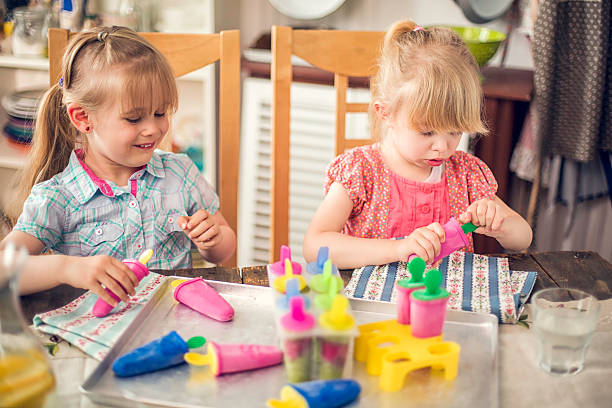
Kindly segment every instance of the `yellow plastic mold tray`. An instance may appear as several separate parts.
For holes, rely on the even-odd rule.
[[[388,320],[358,326],[359,334],[355,341],[355,360],[366,363],[366,370],[369,375],[380,375],[380,389],[387,391],[398,391],[403,387],[406,375],[413,370],[429,367],[433,370],[443,370],[445,380],[452,380],[457,376],[460,346],[454,342],[442,341],[442,335],[428,338],[416,338],[411,335],[411,326],[398,323],[397,320]]]

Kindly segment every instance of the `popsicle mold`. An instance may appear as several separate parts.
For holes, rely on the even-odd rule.
[[[311,262],[306,265],[306,272],[313,275],[322,273],[325,262],[329,259],[329,248],[324,246],[319,248],[316,261]]]
[[[319,319],[320,324],[325,328],[337,331],[349,330],[355,326],[355,321],[353,316],[349,313],[348,314],[349,306],[348,299],[344,296],[340,295],[336,295],[333,300],[330,310],[322,313]]]
[[[418,338],[414,336],[410,325],[401,324],[395,320],[387,320],[358,326],[360,334],[355,340],[355,347],[354,354],[355,360],[365,363],[368,374],[380,376],[379,387],[386,391],[397,391],[402,388],[407,374],[411,371],[422,368],[429,367],[433,370],[443,370],[445,380],[452,380],[457,376],[460,346],[453,342],[443,341],[441,335],[427,338]]]
[[[139,282],[145,276],[149,274],[149,270],[145,265],[151,257],[153,253],[152,250],[148,249],[141,256],[139,260],[129,259],[121,261],[125,264],[134,272]],[[92,309],[92,314],[97,317],[105,317],[112,311],[114,307],[101,298],[98,298]],[[111,297],[120,302],[120,298],[114,293],[108,289],[105,289]]]
[[[174,297],[177,301],[206,316],[222,322],[233,320],[234,310],[230,304],[214,289],[200,277],[181,282],[174,290]]]
[[[115,360],[112,366],[113,371],[117,376],[124,377],[132,376],[150,372],[181,364],[184,362],[183,356],[189,349],[187,344],[176,331],[172,331],[166,335],[129,352]]]
[[[267,402],[268,407],[273,408],[336,408],[344,406],[354,401],[359,395],[361,391],[361,387],[355,380],[349,379],[334,379],[332,380],[321,380],[299,383],[301,384],[287,384],[281,390],[280,400],[269,399]]]
[[[337,294],[342,288],[336,279],[331,280],[328,288],[328,292],[316,295],[314,301],[316,306],[321,310],[326,311],[330,309],[332,305],[334,299]]]
[[[335,287],[337,288],[337,292],[341,290],[343,286],[343,280],[339,275],[336,268],[336,272],[334,275],[332,263],[330,259],[327,259],[324,264],[322,273],[316,274],[310,278],[308,284],[312,290],[318,293],[325,293],[329,292],[329,288],[332,281],[336,281]]]
[[[281,317],[280,323],[284,329],[294,332],[299,332],[309,330],[313,328],[315,324],[315,320],[312,314],[305,311],[304,299],[301,297],[292,297],[290,300],[290,311]]]
[[[302,297],[304,299],[304,303],[306,310],[310,305],[310,300],[305,296],[300,294],[299,284],[299,280],[295,278],[286,280],[286,294],[279,296],[276,303],[277,307],[281,309],[288,309],[290,305],[290,299],[296,296]]]
[[[275,279],[285,274],[286,268],[286,260],[290,260],[293,274],[300,275],[302,271],[301,265],[297,262],[293,262],[291,259],[291,251],[289,247],[285,245],[282,245],[280,251],[280,260],[268,266],[269,276],[269,281],[271,282]]]
[[[221,344],[214,342],[209,342],[206,355],[192,352],[186,353],[184,356],[185,361],[191,365],[198,366],[208,365],[211,371],[215,376],[263,368],[279,364],[283,361],[283,352],[277,347],[269,345],[245,344]]]
[[[444,289],[440,287],[441,279],[441,273],[436,269],[431,269],[424,278],[425,288],[413,291],[410,298],[410,317],[413,336],[423,338],[437,336],[441,334],[446,314],[446,305],[450,294]]]
[[[464,247],[468,246],[469,242],[466,234],[459,223],[455,218],[451,218],[447,223],[442,226],[445,232],[445,240],[441,245],[441,249],[439,255],[435,257],[433,263]],[[470,232],[476,229],[474,225],[468,222],[465,226],[466,231]]]
[[[286,284],[288,280],[293,279],[297,279],[299,283],[299,291],[303,290],[306,286],[306,281],[303,276],[299,275],[293,273],[293,264],[289,259],[285,259],[285,274],[276,278],[272,282],[272,287],[279,293],[286,293]]]
[[[410,324],[410,294],[415,290],[424,287],[423,276],[426,266],[425,261],[419,257],[412,258],[408,264],[408,269],[411,275],[410,279],[403,279],[398,281],[396,285],[397,293],[397,319],[400,324]]]
[[[352,355],[353,341],[357,333],[354,319],[350,312],[349,302],[345,297],[338,294],[343,288],[343,282],[329,258],[329,249],[320,248],[316,261],[307,265],[304,275],[308,282],[302,282],[302,276],[291,274],[291,265],[286,259],[285,264],[286,274],[269,283],[274,290],[275,319],[281,346],[284,352],[284,360],[287,377],[292,382],[300,382],[321,379],[339,378],[349,373],[352,359],[347,357]],[[289,310],[287,313],[287,303],[289,303]],[[306,310],[309,302],[311,306]]]

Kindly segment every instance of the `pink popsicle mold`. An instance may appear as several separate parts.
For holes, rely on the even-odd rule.
[[[125,264],[133,271],[139,281],[144,277],[149,274],[148,268],[143,264],[137,260],[133,259],[128,259],[121,261]],[[105,301],[101,298],[98,298],[92,309],[92,314],[97,317],[105,317],[112,311],[114,307]],[[120,298],[114,293],[108,289],[105,289],[110,296],[116,300],[120,302]]]
[[[445,232],[445,241],[441,245],[441,250],[438,256],[434,259],[433,263],[464,247],[468,246],[469,242],[467,236],[463,231],[460,224],[455,218],[451,218],[447,223],[442,226]]]
[[[273,277],[277,277],[281,276],[285,274],[285,260],[287,259],[291,262],[293,274],[300,275],[302,271],[302,266],[297,262],[291,261],[291,251],[289,247],[283,244],[280,251],[280,259],[279,261],[269,265],[269,270]]]
[[[296,296],[290,299],[289,307],[290,311],[281,317],[280,322],[284,329],[295,332],[299,332],[309,330],[315,326],[315,320],[313,315],[305,311],[304,298]]]

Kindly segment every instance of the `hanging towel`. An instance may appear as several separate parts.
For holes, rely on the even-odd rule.
[[[438,268],[442,274],[442,285],[451,294],[447,306],[450,310],[463,310],[496,315],[501,323],[516,323],[524,305],[535,283],[537,272],[510,271],[508,259],[457,251],[442,260]],[[345,294],[350,297],[374,300],[396,302],[396,293],[395,284],[399,279],[410,279],[410,273],[405,262],[396,262],[379,266],[368,266],[354,270],[350,281],[345,288]]]
[[[166,277],[155,273],[150,273],[140,281],[135,293],[128,305],[122,302],[117,310],[103,318],[97,318],[92,313],[92,309],[99,296],[91,292],[87,292],[63,307],[34,316],[33,322],[36,329],[45,333],[57,335],[95,359],[102,360],[121,335],[142,309]]]

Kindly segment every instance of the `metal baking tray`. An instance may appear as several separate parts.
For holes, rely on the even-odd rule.
[[[212,320],[175,301],[167,278],[103,360],[81,386],[81,392],[96,403],[125,407],[144,406],[201,407],[264,407],[268,398],[279,398],[281,387],[288,382],[282,365],[258,370],[215,377],[207,370],[195,370],[185,364],[159,371],[129,378],[116,378],[110,366],[116,358],[135,348],[175,330],[185,339],[198,335],[220,343],[249,343],[277,345],[272,299],[272,288],[208,281],[235,309],[234,321],[223,323]],[[458,375],[452,382],[437,378],[427,369],[419,370],[408,375],[403,389],[397,392],[385,392],[378,388],[379,377],[367,375],[364,363],[353,361],[352,377],[360,383],[362,390],[359,399],[350,407],[498,407],[497,319],[493,315],[448,311],[444,329],[444,339],[459,343],[461,347]],[[395,305],[390,303],[352,299],[351,306],[358,324],[387,320],[395,317]]]

